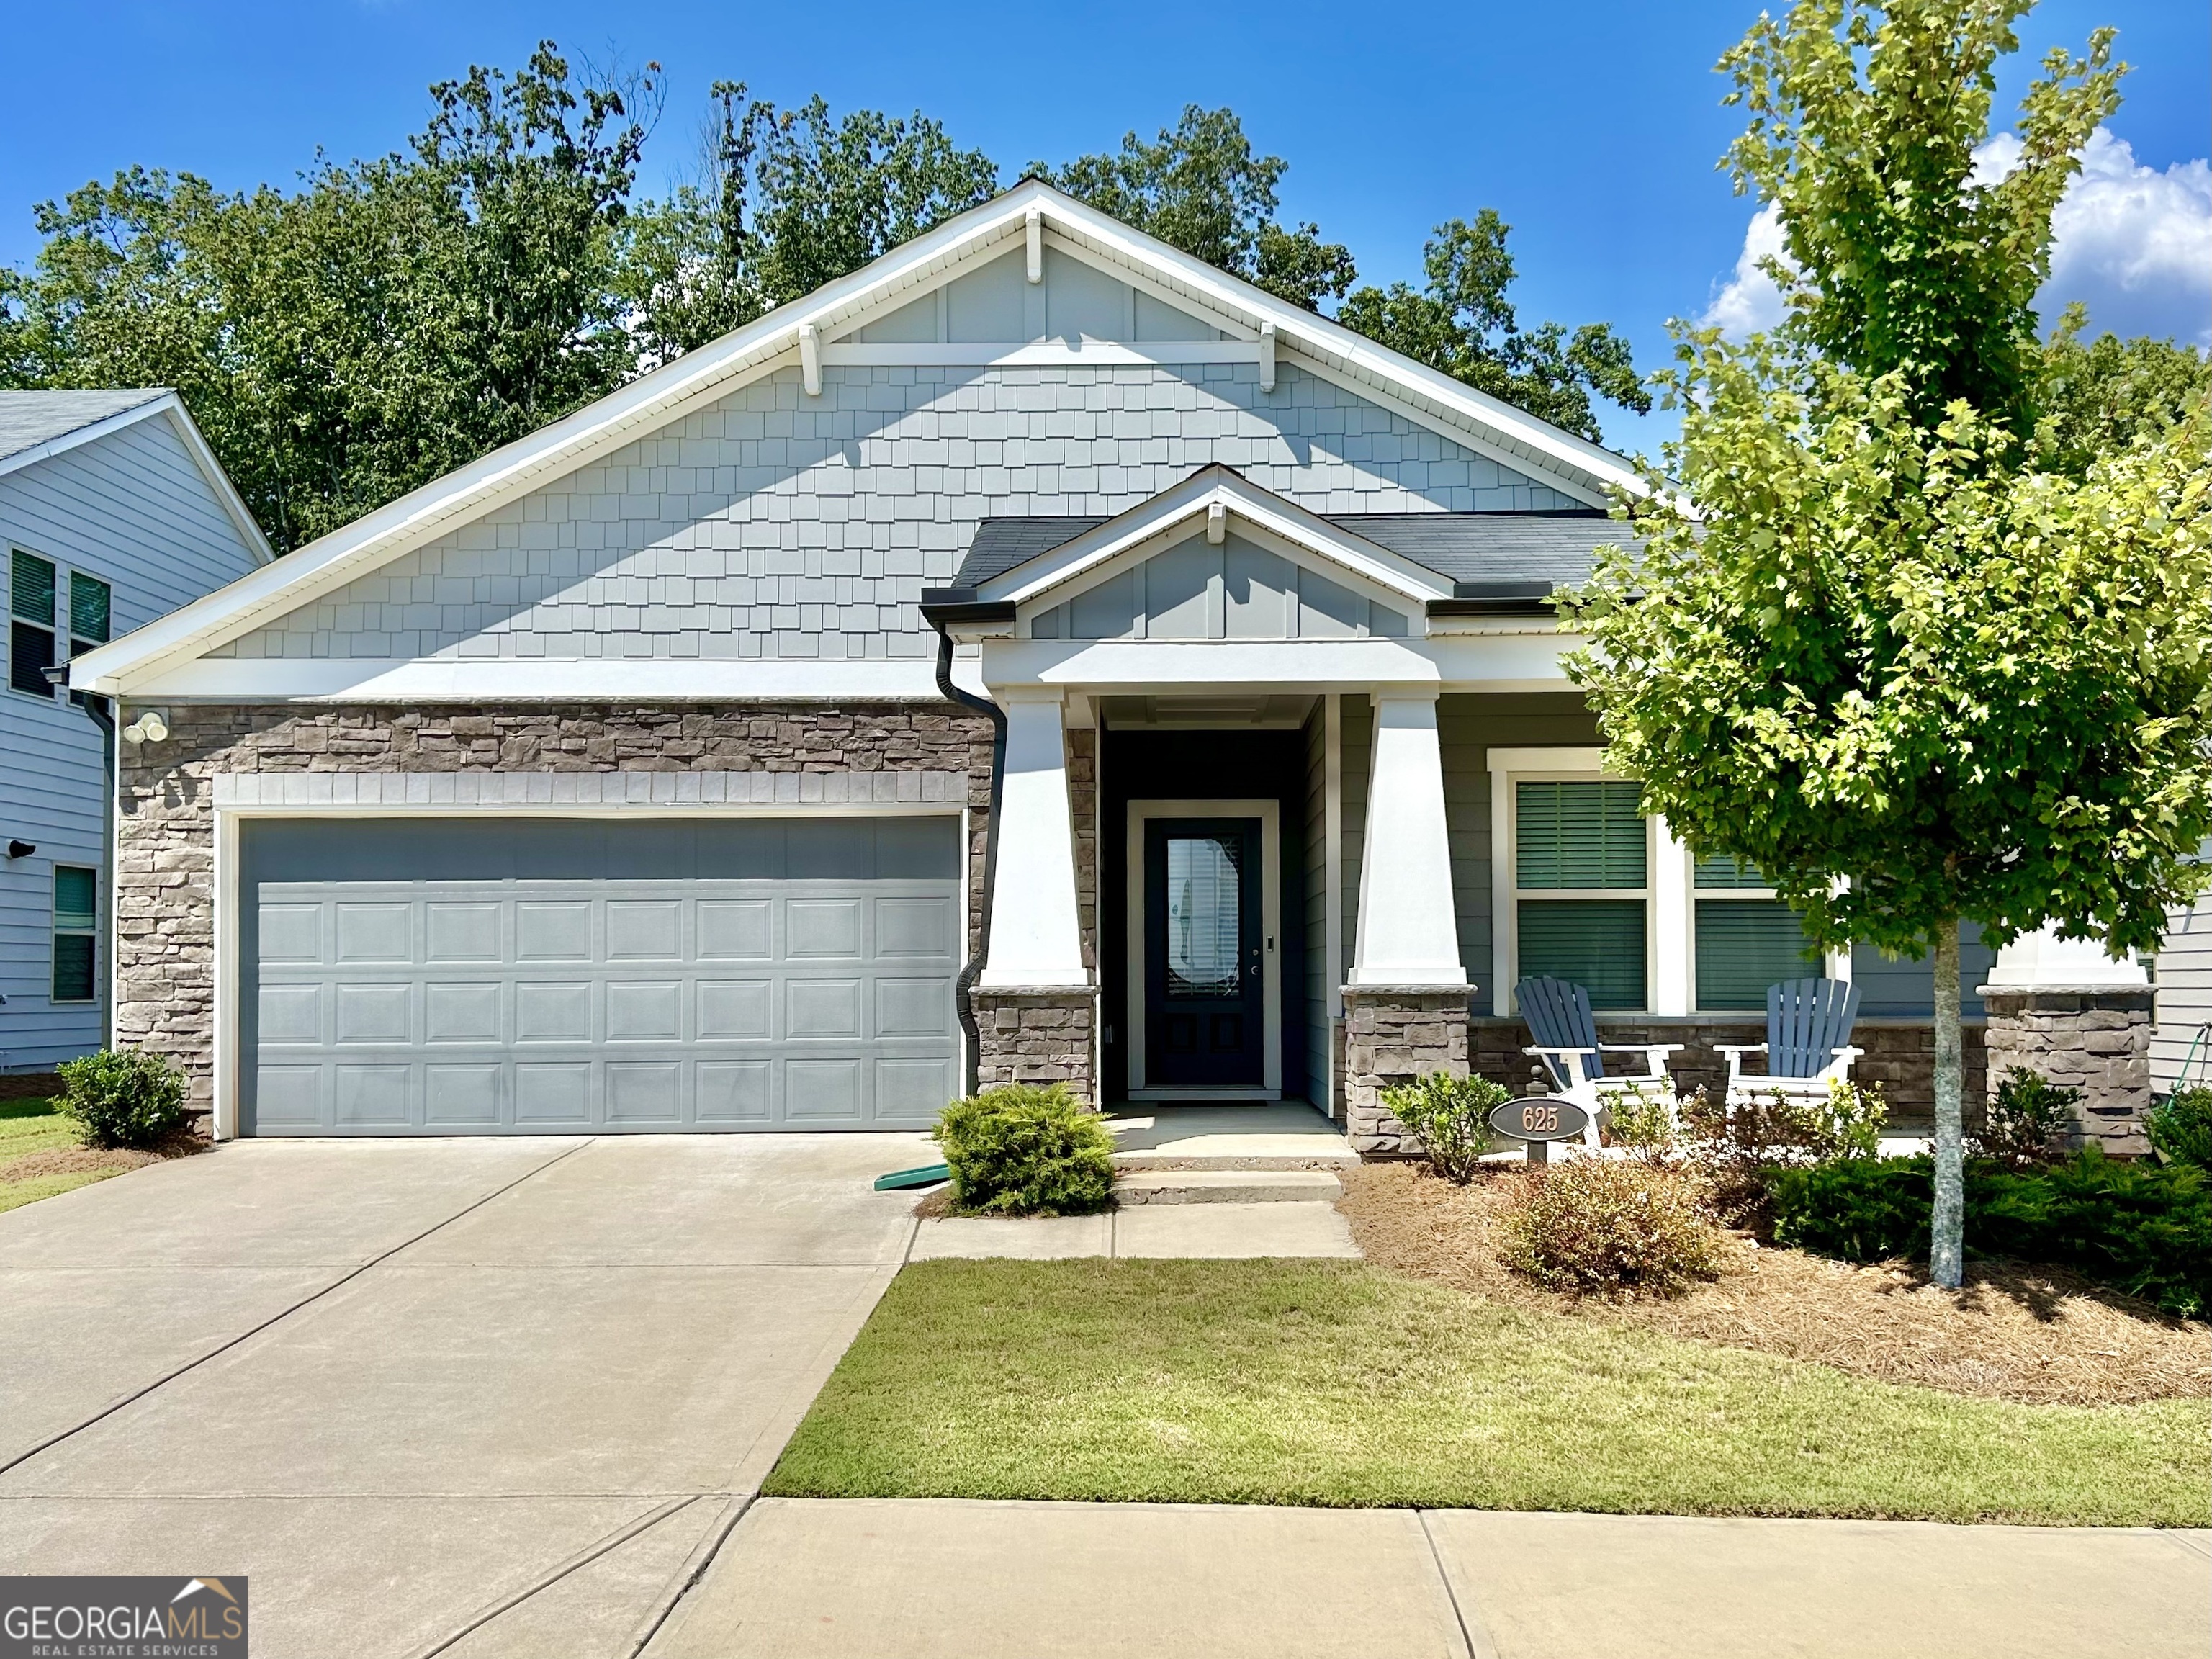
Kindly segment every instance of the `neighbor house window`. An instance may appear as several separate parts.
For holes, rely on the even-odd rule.
[[[1732,1012],[1765,1009],[1768,988],[1778,981],[1819,975],[1822,970],[1822,955],[1808,942],[1799,915],[1778,900],[1757,866],[1724,856],[1699,857],[1694,863],[1694,944],[1696,1006],[1701,1011]]]
[[[72,661],[110,641],[112,592],[108,583],[76,570],[70,573],[70,658]],[[71,692],[71,702],[83,707],[84,695],[80,692]]]
[[[13,690],[52,700],[55,692],[44,672],[58,660],[56,651],[56,566],[51,562],[20,550],[10,550],[9,684]]]
[[[56,1002],[88,1002],[94,1000],[98,885],[97,872],[88,868],[58,866],[53,870],[53,914],[52,1000]]]
[[[1515,929],[1514,978],[1554,977],[1585,986],[1596,1010],[1643,1010],[1648,1006],[1647,965],[1650,890],[1648,828],[1638,811],[1639,786],[1622,780],[1513,780],[1510,914]]]

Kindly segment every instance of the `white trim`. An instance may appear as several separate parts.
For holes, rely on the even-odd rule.
[[[990,952],[976,985],[987,989],[1048,988],[1093,991],[1093,976],[1083,960],[1072,803],[1068,785],[1066,732],[1061,695],[1056,689],[1029,687],[1000,696],[1006,714],[994,884]]]
[[[155,416],[163,416],[187,451],[258,567],[269,564],[276,557],[272,548],[176,392],[166,390],[149,392],[146,401],[0,458],[0,476],[4,476],[113,434]]]
[[[862,325],[866,314],[906,303],[1020,234],[1035,210],[1058,246],[1084,252],[1229,319],[1223,327],[1255,337],[1261,323],[1273,323],[1279,343],[1364,398],[1397,399],[1408,416],[1463,445],[1554,476],[1539,480],[1590,500],[1611,485],[1641,493],[1643,480],[1626,459],[1173,249],[1032,179],[895,249],[873,263],[649,374],[562,420],[433,482],[88,657],[82,690],[128,694],[152,671],[240,635],[529,489],[582,465],[762,374],[796,361],[802,322],[824,337]]]
[[[1692,855],[1686,844],[1675,838],[1663,814],[1651,817],[1647,856],[1652,861],[1648,878],[1651,895],[1650,915],[1653,942],[1648,995],[1653,1012],[1662,1015],[1687,1015],[1694,1007],[1694,935],[1695,897]],[[1680,941],[1680,948],[1669,948],[1673,941]]]
[[[967,952],[968,846],[965,774],[684,774],[620,772],[606,774],[514,773],[216,775],[214,803],[213,1132],[217,1140],[236,1138],[245,1056],[238,1031],[244,977],[238,915],[242,898],[240,827],[246,820],[388,817],[467,817],[487,812],[579,818],[717,815],[821,817],[848,811],[887,816],[956,817],[960,825],[961,957]],[[845,802],[741,799],[660,799],[662,781],[750,778],[872,779],[886,775],[960,781],[957,800],[864,799],[849,787]],[[485,780],[504,778],[538,781],[574,779],[622,780],[622,793],[605,789],[597,799],[510,799],[505,787],[481,788]],[[298,793],[330,799],[267,799],[295,793],[287,786],[328,780],[330,783]],[[467,799],[459,782],[466,778],[478,784],[477,799]]]
[[[965,804],[969,785],[966,773],[926,770],[784,772],[701,769],[690,771],[478,771],[218,773],[212,777],[216,811],[280,810],[308,814],[401,810],[447,814],[483,810],[541,810],[561,813],[617,808],[660,807],[814,811],[819,809],[941,812]]]
[[[933,664],[924,659],[501,659],[207,658],[185,662],[138,683],[131,701],[336,701],[379,702],[590,702],[617,699],[674,700],[941,701]],[[956,659],[955,682],[973,691],[982,689],[978,659]]]
[[[981,641],[981,680],[993,689],[1041,684],[1101,695],[1249,692],[1292,695],[1370,690],[1382,685],[1431,686],[1445,692],[1553,692],[1572,689],[1557,663],[1577,642],[1571,636],[1493,634],[1424,639],[1373,636],[1364,639],[1269,641],[1057,641],[989,637]]]
[[[1157,1101],[1205,1097],[1280,1098],[1282,1082],[1282,940],[1279,804],[1273,799],[1132,799],[1127,803],[1125,830],[1127,884],[1125,954],[1127,961],[1128,1098]],[[1197,1087],[1152,1086],[1146,1083],[1146,970],[1145,842],[1146,822],[1157,818],[1256,818],[1261,822],[1263,957],[1263,1077],[1261,1089],[1212,1085]]]
[[[1354,957],[1347,982],[1352,988],[1410,987],[1462,988],[1468,985],[1459,943],[1436,690],[1431,687],[1380,687],[1370,700],[1373,714],[1367,817],[1364,830]]]
[[[1241,340],[1128,342],[1102,341],[1085,336],[1076,338],[1048,337],[1041,341],[1000,343],[842,343],[821,347],[821,362],[824,367],[914,367],[976,368],[984,367],[1138,367],[1254,363],[1265,364],[1260,344]]]
[[[1113,519],[978,586],[979,599],[1025,605],[1054,595],[1054,603],[1108,575],[1122,562],[1167,545],[1182,526],[1212,518],[1215,507],[1239,520],[1239,533],[1270,535],[1311,556],[1319,556],[1400,600],[1422,601],[1450,595],[1453,584],[1447,579],[1261,487],[1223,466],[1210,465]]]

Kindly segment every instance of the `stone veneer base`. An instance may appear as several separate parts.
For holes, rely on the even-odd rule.
[[[1382,1091],[1437,1071],[1462,1078],[1468,1073],[1468,993],[1465,988],[1346,987],[1340,991],[1344,1006],[1345,1133],[1354,1151],[1367,1158],[1407,1157],[1419,1153],[1419,1144],[1382,1103]]]
[[[2082,1091],[2075,1114],[2079,1139],[2118,1154],[2139,1154],[2149,1151],[2141,1121],[2153,1098],[2149,1055],[2155,1002],[2152,988],[2075,987],[2011,988],[1985,985],[1978,989],[1987,1009],[1988,1086],[1991,1096],[2007,1070],[2017,1066],[2027,1068],[2053,1085]]]
[[[1095,1107],[1097,1103],[1094,1071],[1095,994],[1086,988],[976,987],[969,993],[980,1036],[979,1091],[1010,1084],[1065,1084],[1079,1100]]]

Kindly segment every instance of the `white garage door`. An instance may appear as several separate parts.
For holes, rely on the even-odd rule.
[[[957,819],[890,817],[735,821],[252,819],[243,827],[244,1133],[333,1135],[478,1134],[919,1127],[932,1122],[960,1080],[953,992],[961,944]]]

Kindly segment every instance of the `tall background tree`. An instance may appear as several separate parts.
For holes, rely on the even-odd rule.
[[[1960,922],[1975,921],[1995,945],[2051,923],[2118,951],[2155,946],[2168,908],[2200,889],[2205,872],[2188,860],[2212,828],[2212,551],[2203,376],[2147,345],[2080,348],[2068,327],[2039,345],[2032,301],[2049,267],[2050,217],[2081,146],[2118,97],[2107,31],[2081,58],[2052,53],[2022,102],[2022,167],[1999,181],[1976,179],[1972,153],[1986,134],[1996,67],[2027,0],[1801,0],[1782,21],[1765,18],[1726,59],[1753,122],[1730,155],[1741,185],[1779,204],[1790,258],[1773,265],[1792,313],[1778,333],[1735,346],[1713,331],[1686,331],[1662,385],[1684,420],[1669,470],[1625,510],[1644,532],[1643,552],[1606,555],[1587,592],[1563,599],[1591,643],[1572,663],[1596,708],[1612,759],[1696,848],[1755,863],[1829,948],[1863,940],[1934,962],[1936,1131],[1931,1276],[1955,1287],[1963,1271]]]
[[[628,77],[573,65],[548,41],[514,74],[481,68],[432,88],[431,118],[401,151],[365,161],[317,163],[293,189],[225,193],[198,177],[131,168],[37,210],[45,246],[29,270],[0,270],[0,384],[29,386],[174,386],[276,544],[295,547],[852,270],[998,192],[1000,169],[924,114],[833,113],[820,98],[787,110],[726,82],[713,88],[696,176],[657,200],[636,199],[639,164],[662,106],[657,65]],[[1233,110],[1192,106],[1171,128],[1033,173],[1205,261],[1357,329],[1552,422],[1595,439],[1597,399],[1646,410],[1626,343],[1603,324],[1520,331],[1507,295],[1516,273],[1495,212],[1441,225],[1427,252],[1428,287],[1360,288],[1349,250],[1279,213],[1285,159],[1257,151]]]

